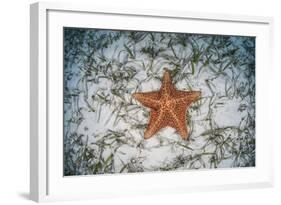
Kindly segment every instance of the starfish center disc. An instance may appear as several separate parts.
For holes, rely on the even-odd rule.
[[[161,102],[161,105],[162,109],[169,110],[171,110],[175,108],[175,101],[172,99],[167,98]]]

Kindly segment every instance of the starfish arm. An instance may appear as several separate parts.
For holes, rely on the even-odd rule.
[[[170,74],[167,70],[163,72],[165,73],[164,74],[162,80],[162,84],[165,85],[170,85],[172,81],[171,78]]]
[[[165,71],[163,76],[162,83],[160,90],[161,94],[164,96],[168,96],[170,95],[173,88],[172,81],[170,75],[168,71]]]
[[[168,125],[164,123],[163,122],[163,117],[165,117],[163,112],[159,110],[151,110],[150,115],[150,120],[148,124],[147,129],[144,134],[144,138],[147,139],[149,139],[150,138],[162,128]]]
[[[199,99],[201,95],[201,92],[199,91],[181,91],[175,90],[174,94],[175,102],[178,104],[182,103],[188,106],[193,102]]]
[[[175,100],[175,108],[170,112],[173,112],[174,119],[176,123],[176,125],[175,127],[183,139],[187,139],[188,137],[188,130],[186,121],[187,117],[187,110],[189,105],[195,101],[198,100],[201,95],[201,92],[199,91],[178,91],[175,93],[179,94]]]
[[[178,132],[182,138],[183,139],[187,139],[188,137],[188,131],[186,123],[186,110],[185,106],[181,106],[181,108],[177,110],[171,110],[169,111],[172,117],[172,122],[171,120],[170,126],[175,128]]]
[[[133,98],[140,102],[140,103],[146,107],[154,109],[157,109],[159,106],[159,96],[160,96],[159,92],[156,91],[156,92],[137,93],[135,93],[133,94]]]

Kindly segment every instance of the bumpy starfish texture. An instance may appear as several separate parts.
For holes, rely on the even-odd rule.
[[[161,87],[159,91],[148,92],[144,93],[134,93],[132,96],[144,106],[150,108],[150,119],[148,124],[147,129],[144,134],[145,139],[151,138],[155,134],[161,129],[168,126],[176,129],[177,131],[183,139],[188,139],[188,131],[186,121],[186,114],[187,110],[191,103],[199,99],[201,95],[201,91],[184,91],[176,90],[172,82],[169,72],[165,71],[163,76],[162,83]]]

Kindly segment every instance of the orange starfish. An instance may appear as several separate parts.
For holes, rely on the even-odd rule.
[[[150,108],[150,119],[148,124],[147,129],[144,134],[144,138],[147,139],[151,137],[161,129],[168,126],[175,128],[183,139],[188,139],[188,132],[186,122],[186,113],[187,109],[191,103],[199,99],[201,95],[201,91],[183,91],[177,90],[172,83],[170,75],[168,71],[165,71],[163,77],[162,81],[162,85],[159,91],[150,92],[142,93],[134,93],[133,97],[146,107]]]

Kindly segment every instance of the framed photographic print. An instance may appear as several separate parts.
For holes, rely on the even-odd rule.
[[[98,8],[92,5],[52,3],[37,3],[31,5],[31,131],[30,150],[31,169],[30,196],[33,201],[45,201],[120,196],[157,193],[170,193],[179,192],[272,186],[273,180],[272,147],[273,141],[270,126],[271,114],[265,108],[269,106],[269,99],[272,40],[272,19],[268,17],[258,17],[192,13],[191,12]]]

